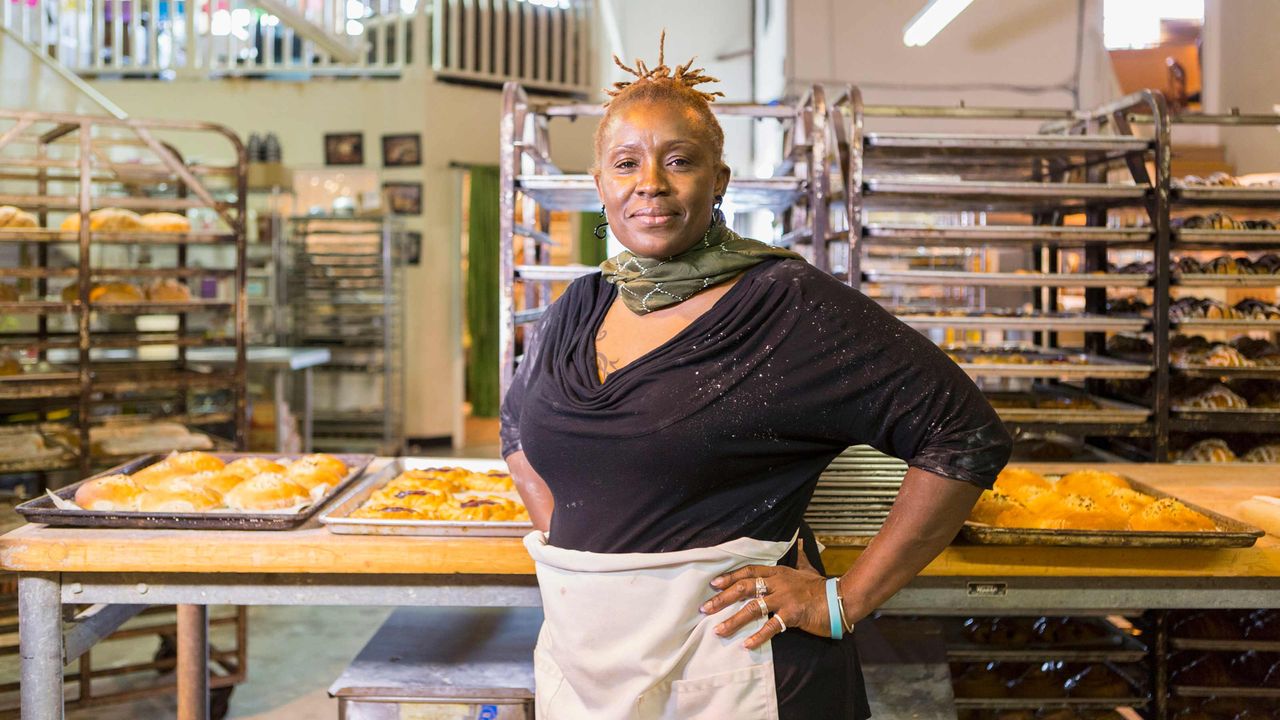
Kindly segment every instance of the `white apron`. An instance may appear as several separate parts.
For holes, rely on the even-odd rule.
[[[714,577],[747,565],[775,565],[794,542],[772,542],[741,538],[717,546],[664,553],[603,554],[557,548],[548,544],[546,534],[537,530],[523,539],[536,564],[545,618],[534,654],[537,720],[654,720],[702,718],[732,718],[736,720],[776,720],[778,715],[771,642],[751,652],[742,647],[745,640],[760,629],[764,620],[756,620],[729,637],[716,637],[714,627],[744,606],[738,603],[707,617],[698,608],[717,593],[709,584]]]

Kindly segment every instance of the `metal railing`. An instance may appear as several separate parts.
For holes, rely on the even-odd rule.
[[[432,68],[439,78],[499,87],[506,81],[517,81],[528,90],[586,96],[591,90],[591,64],[594,57],[592,3],[583,0],[433,0]]]
[[[81,76],[113,75],[139,77],[293,75],[397,75],[407,65],[425,58],[425,0],[220,0],[204,3],[170,0],[87,0],[74,6],[56,0],[0,0],[4,31]],[[415,43],[422,47],[415,58]]]

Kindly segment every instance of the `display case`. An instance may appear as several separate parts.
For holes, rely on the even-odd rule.
[[[341,452],[359,451],[385,455],[399,455],[404,441],[403,418],[403,298],[400,226],[394,219],[381,217],[331,217],[306,216],[290,218],[289,242],[291,259],[289,298],[291,305],[292,345],[329,348],[333,360],[316,368],[313,448],[320,451]]]
[[[219,125],[0,110],[0,205],[8,206],[0,233],[0,319],[0,414],[4,419],[0,473],[78,470],[80,475],[144,451],[165,433],[176,445],[242,447],[246,431],[245,368],[245,150],[236,135]],[[234,347],[235,363],[219,370],[187,360],[189,348]],[[186,162],[179,147],[198,146],[210,161]]]

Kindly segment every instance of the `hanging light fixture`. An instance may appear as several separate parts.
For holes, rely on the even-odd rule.
[[[903,43],[909,47],[924,46],[971,4],[974,0],[932,0],[905,26],[903,34]]]

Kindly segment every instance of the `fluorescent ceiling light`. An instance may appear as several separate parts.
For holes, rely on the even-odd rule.
[[[944,28],[971,4],[973,0],[931,0],[904,28],[903,41],[907,47],[916,47],[926,45]]]

